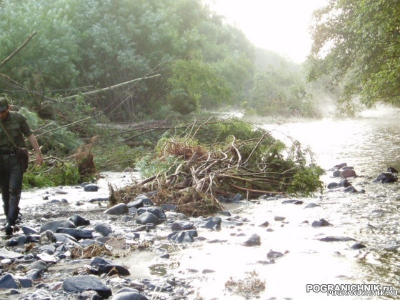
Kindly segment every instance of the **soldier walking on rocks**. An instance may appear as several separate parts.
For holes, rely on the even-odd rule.
[[[36,153],[36,161],[40,166],[43,162],[43,158],[37,141],[31,130],[26,118],[18,112],[10,111],[10,104],[6,98],[0,97],[0,173],[0,185],[2,196],[4,211],[6,218],[5,231],[6,235],[12,235],[19,212],[19,203],[22,189],[23,173],[25,171],[17,154],[19,148],[25,148],[24,135],[28,139],[33,148]]]

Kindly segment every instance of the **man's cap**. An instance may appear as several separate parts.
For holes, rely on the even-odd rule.
[[[0,112],[5,111],[7,109],[9,104],[8,101],[5,97],[0,97]]]

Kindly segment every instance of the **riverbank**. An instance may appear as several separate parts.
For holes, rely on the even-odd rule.
[[[78,228],[94,233],[93,240],[101,241],[111,252],[103,257],[129,270],[130,275],[126,276],[103,274],[97,277],[115,295],[122,288],[133,288],[148,299],[252,299],[256,297],[263,299],[290,299],[323,298],[328,294],[306,292],[306,284],[349,284],[376,283],[393,286],[391,279],[372,276],[366,282],[366,266],[381,265],[382,252],[387,256],[397,256],[397,251],[384,250],[392,245],[389,241],[382,242],[382,234],[371,229],[375,215],[383,214],[375,208],[387,209],[388,195],[398,189],[398,185],[384,185],[374,186],[374,192],[369,186],[372,178],[366,176],[354,179],[354,185],[359,190],[366,187],[367,193],[326,192],[313,198],[262,198],[225,205],[225,211],[214,216],[216,222],[220,221],[220,226],[209,226],[210,218],[194,218],[166,211],[166,220],[151,230],[135,222],[136,214],[111,215],[103,213],[107,208],[108,184],[123,186],[135,180],[137,174],[107,173],[98,181],[98,192],[86,192],[80,187],[62,187],[24,192],[22,210],[24,217],[21,225],[40,232],[41,226],[55,220],[65,221],[77,214],[91,223]],[[71,257],[71,250],[58,255],[52,254],[42,255],[51,244],[57,249],[61,242],[44,242],[42,233],[38,243],[23,243],[7,248],[11,251],[23,255],[17,259],[2,258],[3,275],[9,272],[18,277],[27,276],[36,261],[45,259],[47,267],[38,279],[32,281],[32,287],[2,291],[2,299],[29,299],[30,295],[39,291],[56,299],[84,299],[81,293],[67,293],[63,288],[63,282],[70,277],[86,275],[93,258]],[[182,242],[173,241],[168,237],[177,230],[182,232],[194,230],[196,234]],[[353,219],[358,218],[360,205],[368,206],[369,213],[362,216],[356,227]],[[109,226],[110,232],[105,237],[95,229],[98,224]],[[329,226],[317,226],[313,223],[322,219],[329,221]],[[22,230],[15,234],[15,238],[23,236]],[[373,244],[371,236],[379,242]],[[85,249],[82,239],[79,246]],[[356,248],[357,243],[366,248]],[[3,240],[4,246],[10,240]]]

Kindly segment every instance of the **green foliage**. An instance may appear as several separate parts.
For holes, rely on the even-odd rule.
[[[214,66],[200,61],[192,60],[188,61],[180,60],[176,60],[171,67],[172,76],[168,80],[171,91],[168,96],[169,104],[171,105],[172,109],[182,114],[187,114],[198,110],[205,99],[211,101],[215,104],[219,102],[229,102],[230,90],[227,85],[227,82],[219,76]]]
[[[343,85],[343,94],[341,101],[348,102],[359,96],[363,104],[370,106],[379,101],[399,105],[400,101],[399,85],[400,81],[400,49],[399,38],[400,2],[392,0],[356,0],[345,0],[343,1],[330,1],[328,5],[315,12],[312,29],[313,44],[309,62],[312,67],[309,73],[310,80],[314,80],[324,74],[331,73],[336,83]]]
[[[142,178],[148,178],[155,175],[159,174],[163,174],[168,175],[171,171],[171,166],[178,164],[184,160],[171,156],[165,156],[156,160],[153,155],[148,155],[142,157],[136,164],[136,168],[140,171]]]
[[[82,144],[82,143],[77,134],[68,130],[67,128],[59,126],[55,123],[51,123],[45,127],[37,131],[36,136],[39,141],[42,148],[43,153],[50,155],[52,154],[57,156],[62,155],[70,154],[78,147]]]
[[[141,147],[131,148],[124,144],[117,142],[106,136],[104,140],[98,141],[92,151],[94,154],[94,159],[97,170],[102,171],[109,170],[118,171],[122,171],[126,168],[134,168],[136,163],[143,155],[147,150]]]
[[[204,168],[209,164],[214,169],[208,169],[208,172],[218,174],[227,172],[232,176],[228,176],[234,185],[243,184],[248,184],[250,189],[260,190],[283,191],[293,194],[309,195],[323,187],[319,177],[324,171],[316,165],[307,166],[308,162],[313,162],[312,152],[308,149],[304,149],[299,142],[295,141],[289,147],[280,141],[273,138],[267,131],[260,129],[255,129],[251,124],[235,119],[216,122],[210,122],[189,126],[180,133],[176,131],[166,134],[159,141],[153,154],[147,155],[137,162],[136,166],[146,178],[156,175],[165,178],[173,174],[171,180],[183,174],[188,176],[197,170]],[[252,178],[237,181],[240,176]],[[228,184],[225,188],[231,190],[233,186]],[[195,153],[198,157],[190,163]],[[225,166],[223,162],[230,162]]]
[[[290,184],[288,191],[291,194],[310,195],[316,191],[322,192],[324,187],[322,181],[318,178],[325,173],[322,168],[315,166],[310,167],[306,168],[305,167],[297,169],[296,173],[293,175],[293,179]]]
[[[283,68],[279,69],[271,68],[269,71],[258,73],[255,79],[251,100],[248,105],[249,107],[253,109],[252,112],[256,111],[259,116],[274,116],[279,115],[289,117],[293,116],[312,117],[318,116],[313,100],[310,94],[307,93],[306,85],[299,73],[295,73],[287,69]]]
[[[35,187],[45,187],[65,185],[74,185],[80,183],[80,178],[77,166],[75,164],[67,162],[56,162],[53,166],[49,167],[44,165],[42,166],[38,166],[30,167],[24,175],[23,180],[23,188],[25,189]]]
[[[27,99],[26,92],[18,88],[13,97],[26,101],[23,106],[40,108],[46,97],[62,97],[86,91],[110,86],[158,72],[163,76],[153,80],[144,80],[123,88],[97,94],[86,99],[86,103],[105,111],[112,120],[125,120],[151,113],[155,108],[165,104],[168,96],[176,109],[176,103],[188,102],[183,113],[195,110],[200,106],[226,102],[230,99],[228,93],[231,88],[236,88],[235,95],[245,95],[237,83],[244,82],[251,65],[252,46],[240,31],[224,23],[199,0],[164,0],[160,1],[124,0],[97,1],[63,0],[28,0],[21,4],[15,1],[5,0],[0,9],[0,57],[5,58],[24,41],[31,32],[36,30],[37,34],[17,56],[4,66],[3,70],[14,82],[0,82],[0,91],[15,88],[15,81],[23,85],[25,89],[32,91]],[[201,61],[203,65],[193,75],[193,80],[186,85],[177,83],[171,88],[168,78],[174,73],[164,66],[177,60],[193,61],[193,67]],[[237,72],[230,73],[230,68],[235,66],[235,60],[240,61],[237,65]],[[181,89],[189,96],[182,97]],[[198,84],[192,81],[199,80]],[[187,78],[187,74],[182,79]]]

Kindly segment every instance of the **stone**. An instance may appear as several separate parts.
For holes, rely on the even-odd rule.
[[[19,280],[15,278],[12,274],[6,274],[0,278],[0,289],[18,289],[20,288],[20,284]]]
[[[77,240],[86,239],[92,239],[93,237],[92,231],[88,230],[81,229],[75,228],[58,228],[56,232],[57,233],[62,233],[67,234],[73,237]]]
[[[130,274],[129,270],[121,265],[116,264],[112,263],[113,264],[104,264],[106,265],[100,264],[98,266],[98,270],[99,274],[106,274],[109,276],[115,275],[126,276],[130,275]]]
[[[343,170],[340,174],[341,179],[342,178],[357,177],[357,176],[356,172],[352,169],[345,169],[347,170]]]
[[[100,189],[99,188],[96,184],[88,184],[83,186],[84,191],[89,192],[96,192]]]
[[[120,203],[104,211],[104,214],[113,215],[120,215],[127,214],[129,213],[129,209],[127,205],[123,203]]]
[[[168,240],[170,240],[177,243],[190,243],[194,242],[194,237],[197,237],[198,235],[197,231],[195,230],[186,230],[188,231],[184,231],[174,232],[168,235]]]
[[[85,226],[90,225],[90,221],[86,219],[79,215],[75,214],[75,215],[67,219],[74,223],[76,227],[83,226]]]
[[[99,233],[103,236],[106,237],[110,234],[112,233],[112,227],[105,223],[99,223],[94,226],[95,231]]]
[[[331,226],[333,225],[324,219],[320,219],[319,221],[314,221],[311,226],[314,227],[320,227]]]
[[[137,214],[140,215],[144,213],[145,212],[149,212],[153,214],[158,218],[162,220],[166,220],[167,217],[166,216],[165,212],[159,207],[142,207],[137,210]]]
[[[39,233],[34,229],[30,227],[26,226],[21,226],[21,228],[22,232],[26,235],[37,234]]]
[[[90,290],[96,291],[101,297],[105,298],[109,298],[112,294],[111,288],[105,285],[98,277],[87,275],[82,275],[78,276],[74,276],[64,279],[63,284],[63,290],[67,292],[73,293],[82,292]]]
[[[139,294],[141,293],[131,292],[120,292],[122,293],[118,293],[111,298],[111,300],[148,300],[148,298],[143,295]]]
[[[128,207],[133,207],[138,208],[146,206],[154,206],[154,204],[147,196],[143,195],[138,195],[135,199],[127,204]]]
[[[40,233],[42,233],[48,230],[53,231],[51,232],[56,232],[58,228],[76,228],[75,224],[69,220],[64,220],[66,221],[52,221],[42,225],[40,229]]]
[[[151,223],[157,225],[162,223],[162,219],[161,221],[157,216],[150,212],[145,212],[143,213],[137,217],[136,222],[136,223],[141,224],[147,224]]]
[[[261,245],[261,240],[259,235],[258,234],[255,234],[251,235],[249,239],[242,244],[245,246],[257,246]]]
[[[5,248],[0,248],[0,259],[15,259],[22,258],[24,256],[23,254],[8,250]]]

